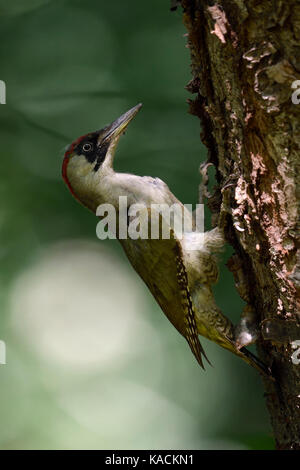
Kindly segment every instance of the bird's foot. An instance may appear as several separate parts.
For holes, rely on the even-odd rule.
[[[199,185],[199,204],[203,204],[204,202],[204,198],[210,198],[211,196],[210,192],[208,190],[209,175],[208,174],[208,168],[214,165],[211,163],[206,161],[201,164],[199,168],[199,172],[201,176],[201,181]]]
[[[257,320],[257,317],[255,313],[248,304],[243,310],[240,322],[235,326],[234,331],[234,335],[236,347],[240,350],[242,347],[247,346],[256,342],[258,338],[259,334],[259,328]]]

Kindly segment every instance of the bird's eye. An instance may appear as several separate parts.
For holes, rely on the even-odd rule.
[[[84,152],[91,152],[93,148],[93,145],[90,143],[85,143],[82,148]]]

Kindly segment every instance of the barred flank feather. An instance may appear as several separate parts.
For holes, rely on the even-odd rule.
[[[216,253],[222,250],[223,247],[225,242],[222,230],[218,227],[215,227],[215,228],[206,232],[204,232],[204,244],[205,250],[209,253]]]
[[[177,276],[178,284],[181,292],[182,298],[182,302],[183,310],[185,314],[185,324],[186,326],[185,337],[193,353],[201,367],[205,370],[202,359],[202,354],[206,359],[209,364],[210,363],[199,340],[198,335],[194,311],[191,296],[189,290],[187,273],[183,261],[181,254],[176,255]]]

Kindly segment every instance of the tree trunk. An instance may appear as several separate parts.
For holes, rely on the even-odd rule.
[[[188,44],[191,54],[193,79],[186,88],[197,97],[190,101],[190,112],[200,118],[202,127],[202,139],[208,148],[208,161],[215,165],[218,187],[207,202],[216,218],[220,210],[222,197],[226,194],[228,210],[224,226],[227,241],[234,247],[235,253],[227,265],[234,275],[239,294],[257,315],[260,329],[258,347],[259,357],[271,367],[275,381],[264,380],[265,394],[278,449],[300,449],[300,348],[299,309],[297,312],[297,291],[300,282],[297,221],[298,207],[297,183],[299,179],[300,115],[299,93],[300,83],[293,82],[300,79],[300,3],[296,0],[218,0],[182,0],[184,22],[188,32]]]

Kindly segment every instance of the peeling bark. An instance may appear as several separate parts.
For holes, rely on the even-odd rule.
[[[188,32],[188,47],[190,48],[193,78],[186,88],[196,97],[190,101],[190,112],[201,119],[202,139],[208,148],[208,161],[216,165],[218,186],[214,195],[207,201],[216,218],[220,209],[220,203],[225,192],[230,211],[225,218],[224,228],[227,240],[235,249],[235,254],[229,261],[228,266],[235,278],[238,291],[250,309],[256,312],[260,326],[258,349],[261,359],[271,366],[275,382],[264,381],[266,399],[278,449],[300,449],[300,364],[297,365],[297,354],[291,342],[300,340],[299,294],[300,268],[298,216],[299,188],[300,104],[292,103],[293,82],[300,79],[300,4],[295,0],[284,1],[278,0],[226,0],[217,2],[206,0],[182,0],[184,23]]]

